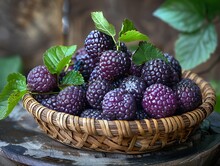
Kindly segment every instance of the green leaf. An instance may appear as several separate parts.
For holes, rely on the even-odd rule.
[[[121,29],[119,33],[119,37],[126,32],[132,30],[137,30],[134,25],[134,24],[131,20],[127,19],[125,19],[122,24],[122,25]]]
[[[213,20],[217,15],[220,15],[220,7],[219,7],[220,5],[220,1],[218,0],[204,0],[205,5],[206,3],[205,7],[206,5],[206,10],[207,16],[209,20]]]
[[[202,28],[201,30],[191,34],[181,34],[175,44],[175,49],[176,57],[179,61],[183,69],[191,69],[202,63],[206,61],[210,58],[210,54],[212,54],[215,50],[217,46],[217,36],[215,28],[213,24],[211,24],[207,26]]]
[[[1,91],[6,84],[7,82],[7,77],[10,73],[17,72],[21,72],[22,68],[22,62],[20,56],[16,55],[17,56],[7,57],[0,57],[0,72],[1,70],[0,78],[1,82],[0,80],[0,93]]]
[[[0,120],[4,119],[5,118],[10,114],[13,109],[17,104],[24,94],[27,93],[26,77],[19,73],[13,73],[8,76],[7,81],[8,81],[6,85],[3,89],[0,95]]]
[[[153,13],[154,15],[170,25],[171,26],[176,29],[183,32],[192,32],[199,29],[204,23],[206,21],[205,14],[206,9],[203,1],[195,0],[183,0],[179,1],[175,0],[168,0],[163,4]]]
[[[55,46],[50,48],[45,52],[43,56],[43,60],[45,65],[52,74],[59,74],[67,64],[69,64],[71,58],[76,50],[77,46],[75,45],[71,46]]]
[[[110,36],[114,37],[116,34],[116,32],[114,26],[108,22],[106,18],[104,16],[102,12],[92,12],[91,15],[92,19],[95,24],[96,28],[100,31]]]
[[[150,60],[160,58],[166,61],[167,63],[167,59],[164,57],[162,52],[152,44],[148,42],[140,42],[139,45],[138,49],[137,49],[132,57],[132,60],[135,64],[140,65]]]
[[[63,85],[80,85],[84,84],[84,79],[81,73],[77,71],[71,70],[73,71],[68,72],[64,78],[63,79],[61,83]]]
[[[129,30],[122,34],[121,35],[118,40],[124,42],[140,41],[147,41],[149,38],[145,35],[139,32],[140,31],[133,30]]]
[[[27,91],[23,91],[19,92],[13,92],[8,98],[8,100],[0,100],[0,120],[4,119],[12,112],[14,108],[18,103],[20,101],[24,94],[26,94]]]
[[[214,90],[215,90],[216,96],[216,103],[214,111],[215,109],[215,111],[220,113],[220,85],[219,87],[220,83],[220,80],[210,80],[210,83]]]

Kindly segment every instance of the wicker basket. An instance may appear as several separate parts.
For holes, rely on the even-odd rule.
[[[96,120],[88,118],[82,118],[48,109],[37,102],[30,94],[26,94],[23,98],[23,105],[34,117],[40,126],[45,132],[49,136],[56,140],[61,142],[64,144],[80,149],[86,149],[105,152],[133,154],[138,154],[160,149],[166,146],[171,145],[176,142],[184,142],[194,130],[201,122],[205,118],[212,112],[215,104],[215,93],[208,83],[190,71],[183,71],[183,77],[192,79],[198,84],[202,92],[203,102],[198,108],[190,112],[185,113],[181,115],[157,119],[149,119],[130,121],[114,120],[116,121]]]

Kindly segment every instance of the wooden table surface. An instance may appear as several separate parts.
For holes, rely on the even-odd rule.
[[[10,117],[0,122],[0,165],[7,165],[11,166],[18,165],[39,165],[43,166],[60,165],[64,166],[67,165],[130,165],[154,165],[158,166],[169,165],[184,165],[211,166],[220,164],[220,134],[212,132],[210,132],[210,129],[204,130],[204,126],[202,129],[198,129],[190,138],[186,143],[176,145],[157,151],[140,155],[129,155],[106,153],[83,150],[76,149],[62,144],[50,138],[42,132],[28,112],[23,109],[21,105],[17,105]],[[220,115],[216,113],[212,113],[208,119],[210,120],[208,126],[212,126],[211,122],[220,121]]]

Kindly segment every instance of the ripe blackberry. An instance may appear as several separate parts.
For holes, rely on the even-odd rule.
[[[187,79],[182,79],[174,88],[174,90],[177,96],[178,106],[178,112],[176,112],[181,114],[186,112],[191,111],[198,107],[198,106],[202,104],[202,95],[200,89],[197,84],[192,81],[193,80]]]
[[[100,72],[101,78],[108,80],[113,80],[117,78],[126,74],[127,73],[128,73],[130,66],[130,62],[131,64],[130,58],[125,55],[127,54],[120,51],[109,50],[104,52],[103,52],[100,58],[100,64],[99,62]]]
[[[30,91],[35,92],[49,92],[54,90],[57,86],[56,76],[51,74],[46,67],[47,66],[36,66],[36,67],[32,69],[29,73],[27,77],[27,84]]]
[[[113,49],[114,43],[114,42],[111,36],[105,34],[97,30],[92,30],[94,31],[91,31],[87,37],[86,37],[84,45],[86,50],[89,55],[98,57],[99,56],[100,56],[103,51]]]
[[[88,118],[101,119],[102,119],[101,113],[102,115],[102,110],[94,109],[87,109],[83,111],[80,115],[80,117]]]
[[[108,92],[104,97],[102,105],[103,112],[102,114],[104,118],[105,119],[116,120],[131,120],[135,119],[136,113],[136,105],[134,97],[130,94],[124,91],[123,89],[118,88]]]
[[[72,61],[75,63],[76,60],[82,55],[87,54],[85,47],[81,47],[83,48],[78,49],[72,57]]]
[[[32,96],[36,101],[40,103],[45,99],[50,97],[50,95],[46,94],[33,94]]]
[[[78,115],[85,109],[86,105],[86,100],[85,91],[82,86],[70,86],[65,88],[61,91],[59,93],[57,96],[57,111],[62,112],[68,113],[74,115]]]
[[[149,117],[146,112],[142,109],[140,109],[136,111],[136,118],[135,119],[137,120],[148,119]]]
[[[147,85],[148,86],[149,86],[156,83],[160,83],[171,87],[175,85],[179,82],[179,78],[177,74],[171,66],[167,63],[161,59],[153,59],[155,60],[151,60],[145,63],[142,69],[141,77],[143,78]]]
[[[93,70],[90,75],[89,80],[90,81],[97,80],[95,79],[100,79],[101,78],[100,73],[100,68],[98,64]]]
[[[126,78],[122,81],[122,82],[120,86],[120,88],[124,89],[127,92],[131,94],[132,94],[138,104],[140,102],[143,96],[143,94],[146,88],[146,85],[143,79],[139,77],[135,76],[130,76]]]
[[[164,53],[164,57],[167,59],[171,66],[177,73],[179,77],[180,80],[182,76],[182,69],[178,61],[172,56],[167,53]]]
[[[89,85],[88,89],[86,93],[86,97],[89,104],[94,108],[101,109],[102,107],[102,101],[104,97],[104,95],[112,89],[111,87],[112,87],[110,82],[103,79],[104,80],[98,80],[100,79],[93,81],[89,84]]]
[[[50,109],[56,110],[56,100],[57,102],[56,98],[57,100],[57,95],[51,95],[51,96],[42,100],[41,104],[46,107]]]
[[[94,57],[90,55],[89,56],[86,52],[86,54],[79,54],[75,61],[74,65],[74,69],[80,71],[80,72],[83,76],[86,81],[90,76],[90,75],[95,67],[97,63],[97,59]]]
[[[141,73],[143,66],[144,65],[137,65],[132,61],[131,60],[131,65],[129,70],[129,74],[132,75],[139,77],[141,77]]]
[[[176,96],[172,89],[164,85],[160,84],[154,84],[149,87],[148,87],[144,93],[142,102],[142,106],[147,114],[152,118],[161,118],[171,116],[175,113],[177,106],[177,101]]]

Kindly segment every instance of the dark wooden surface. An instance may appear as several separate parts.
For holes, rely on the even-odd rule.
[[[211,134],[205,131],[199,130],[185,143],[166,148],[162,150],[141,155],[129,155],[105,153],[75,149],[62,144],[50,138],[40,130],[32,117],[26,111],[22,109],[21,105],[18,105],[10,116],[10,117],[0,122],[0,165],[48,165],[156,165],[160,166],[167,165],[195,165],[202,166],[200,165],[209,166],[218,165],[217,161],[220,153],[220,134]],[[216,115],[210,115],[216,118]]]

